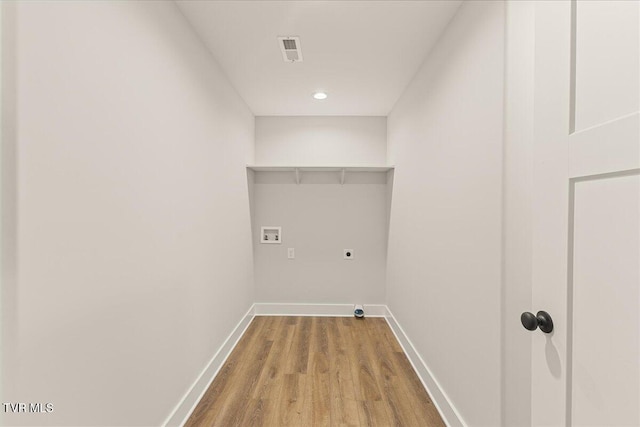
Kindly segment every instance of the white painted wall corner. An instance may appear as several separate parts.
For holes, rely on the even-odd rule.
[[[255,316],[254,304],[249,309],[236,326],[218,350],[213,356],[192,385],[169,415],[163,424],[164,427],[183,426],[213,381]]]
[[[450,427],[464,427],[466,424],[454,405],[440,385],[425,362],[415,348],[413,344],[400,325],[388,307],[386,307],[386,320],[421,382],[428,393],[446,425]]]

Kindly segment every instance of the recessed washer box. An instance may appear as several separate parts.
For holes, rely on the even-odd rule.
[[[282,240],[282,234],[281,227],[277,226],[261,226],[261,233],[260,242],[268,244],[280,244]]]

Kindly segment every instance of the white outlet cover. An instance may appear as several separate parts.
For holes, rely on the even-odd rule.
[[[288,248],[287,255],[288,253],[288,259],[295,259],[295,248]]]
[[[353,249],[343,249],[343,255],[345,260],[350,260],[354,259],[354,253]]]

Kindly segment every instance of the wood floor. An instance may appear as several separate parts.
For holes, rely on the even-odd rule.
[[[255,318],[186,423],[186,427],[203,426],[407,426],[413,427],[444,426],[442,420],[384,319],[380,318],[276,317],[255,317]]]

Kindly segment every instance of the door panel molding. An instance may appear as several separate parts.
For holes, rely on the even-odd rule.
[[[577,0],[571,0],[570,13],[571,20],[570,25],[570,61],[569,98],[570,102],[569,109],[569,135],[573,134],[576,130],[576,78],[577,56]]]
[[[566,328],[567,332],[566,353],[567,364],[565,389],[566,393],[566,425],[571,427],[573,420],[573,407],[574,399],[573,392],[574,370],[574,339],[573,335],[574,329],[574,297],[575,293],[574,284],[575,250],[575,196],[576,184],[590,182],[633,176],[640,176],[640,168],[575,177],[569,180],[568,237],[567,248],[568,252],[567,257],[568,262],[567,275],[567,305]]]
[[[620,11],[627,7],[619,2],[577,2],[577,1],[535,2],[534,146],[532,176],[532,309],[548,311],[554,317],[555,330],[551,334],[532,335],[531,425],[573,425],[592,414],[606,417],[622,400],[598,406],[610,397],[626,399],[613,392],[589,406],[592,396],[584,391],[598,390],[597,383],[602,380],[603,389],[612,389],[606,370],[609,366],[620,377],[622,367],[615,362],[637,354],[633,343],[623,338],[630,332],[623,324],[617,332],[620,335],[610,335],[623,322],[635,318],[635,306],[621,305],[621,311],[616,313],[615,304],[621,296],[618,292],[600,297],[600,288],[624,289],[630,292],[621,302],[635,304],[636,283],[633,257],[639,245],[632,237],[638,227],[635,216],[635,187],[627,187],[630,180],[634,186],[640,173],[640,114],[637,99],[637,82],[631,81],[638,74],[636,41],[630,40],[638,32],[638,22],[630,19],[640,15]],[[599,335],[591,335],[582,327],[592,322],[591,312],[598,316],[598,303],[606,304],[616,317],[604,318],[604,322],[596,325]],[[610,339],[613,348],[623,349],[624,358],[615,358],[597,341]],[[607,287],[608,276],[623,287]],[[624,381],[635,397],[635,382]],[[618,184],[606,181],[633,175]],[[620,262],[621,271],[607,262]],[[586,364],[593,367],[586,371],[580,367]],[[626,411],[617,414],[630,419]],[[591,377],[597,388],[589,387]]]
[[[596,0],[584,1],[570,0],[570,43],[569,50],[570,62],[569,73],[570,77],[569,130],[570,135],[625,117],[640,110],[640,103],[637,96],[640,86],[636,77],[639,70],[638,57],[640,31],[637,21],[640,7],[637,1]]]
[[[640,112],[635,112],[617,119],[577,132],[569,137],[569,176],[572,178],[584,176],[593,176],[616,171],[640,168]]]

